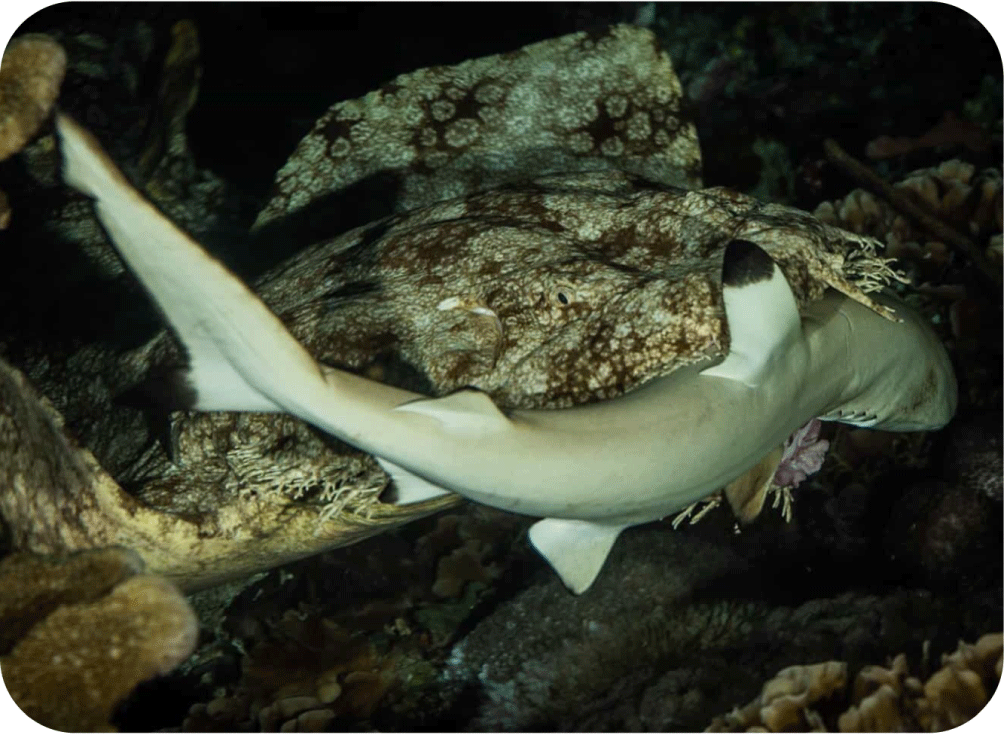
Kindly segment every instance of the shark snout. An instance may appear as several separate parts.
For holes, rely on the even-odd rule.
[[[879,420],[873,427],[881,430],[904,431],[922,431],[937,430],[945,426],[954,416],[958,402],[958,389],[953,369],[942,345],[938,343],[931,345],[932,352],[921,377],[902,386],[898,393],[898,399],[887,407],[885,417],[879,411]]]
[[[877,420],[871,427],[883,430],[902,431],[920,431],[937,430],[945,426],[955,414],[958,402],[958,388],[953,367],[943,344],[925,318],[902,303],[893,299],[881,299],[893,308],[902,321],[896,324],[878,322],[883,340],[876,348],[883,350],[889,362],[887,371],[877,388],[872,408]]]

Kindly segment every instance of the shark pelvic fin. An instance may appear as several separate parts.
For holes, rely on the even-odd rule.
[[[801,337],[801,320],[796,300],[782,271],[766,252],[754,243],[744,240],[733,240],[726,246],[722,269],[723,299],[730,332],[730,351],[724,361],[703,371],[701,374],[735,380],[755,388],[762,380],[763,374],[777,349],[790,341]]]
[[[724,493],[734,513],[741,522],[748,523],[755,519],[761,512],[767,493],[783,455],[783,447],[778,447],[772,451],[753,467],[742,475],[731,482],[725,488]]]
[[[529,529],[529,537],[533,545],[549,563],[572,592],[580,594],[590,587],[599,573],[615,541],[626,526],[621,524],[615,526],[580,520],[547,518],[537,522]]]
[[[375,457],[380,466],[391,477],[395,491],[393,503],[399,505],[404,505],[420,502],[450,493],[449,491],[391,462],[379,457]]]
[[[188,407],[204,410],[286,411],[315,422],[311,408],[328,389],[319,366],[260,299],[231,272],[146,200],[126,179],[92,135],[66,115],[57,112],[56,127],[61,144],[65,182],[94,199],[95,212],[117,250],[160,307],[188,354],[187,385],[191,391]]]
[[[427,416],[436,420],[448,431],[461,434],[482,434],[507,427],[510,421],[498,408],[487,394],[474,388],[465,388],[441,398],[419,399],[410,401],[396,407],[394,411],[414,413]]]

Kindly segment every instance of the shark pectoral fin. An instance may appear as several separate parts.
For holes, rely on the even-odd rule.
[[[783,454],[783,447],[777,447],[752,468],[726,486],[724,493],[734,513],[741,522],[748,523],[755,519],[761,511],[769,488]]]
[[[705,370],[701,374],[739,381],[753,388],[760,383],[772,357],[778,349],[793,339],[801,338],[801,321],[797,302],[783,273],[766,252],[754,243],[744,240],[733,240],[726,246],[722,269],[723,298],[730,334],[730,352],[724,361]]]
[[[487,394],[477,389],[465,388],[442,398],[420,399],[407,402],[394,408],[395,411],[413,413],[427,416],[436,420],[448,431],[463,434],[479,434],[504,429],[511,425],[510,421],[497,407]]]
[[[588,521],[547,518],[537,522],[529,529],[529,538],[534,546],[553,568],[572,592],[580,594],[590,587],[601,569],[615,541],[626,525],[606,525]]]
[[[425,501],[451,492],[391,462],[379,457],[375,457],[380,466],[391,478],[396,492],[392,504],[403,505]]]

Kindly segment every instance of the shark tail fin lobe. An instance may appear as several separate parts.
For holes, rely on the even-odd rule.
[[[764,250],[748,240],[734,240],[726,246],[722,269],[723,299],[730,332],[730,352],[724,361],[703,371],[702,374],[741,382],[751,387],[759,385],[773,356],[780,347],[801,336],[801,319],[796,299],[782,271]]]
[[[102,191],[112,188],[124,188],[132,189],[130,185],[101,147],[99,142],[91,133],[65,114],[57,112],[55,118],[62,148],[62,175],[65,182],[71,187],[92,198],[98,198]]]
[[[547,518],[537,522],[529,529],[529,537],[533,545],[549,563],[572,592],[579,595],[590,587],[599,573],[614,543],[626,526],[602,524],[590,521]]]
[[[63,113],[56,114],[56,127],[62,150],[63,176],[68,184],[94,199],[95,212],[116,249],[159,306],[189,356],[186,378],[192,394],[187,398],[192,407],[203,410],[287,411],[307,420],[317,420],[311,406],[322,404],[327,388],[319,366],[253,292],[186,233],[177,227],[131,185],[91,134]]]

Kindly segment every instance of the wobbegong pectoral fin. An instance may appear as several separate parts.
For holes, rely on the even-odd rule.
[[[537,522],[529,529],[529,537],[533,545],[549,563],[572,592],[580,594],[590,587],[599,573],[616,539],[627,525],[606,525],[588,521],[548,518]]]

